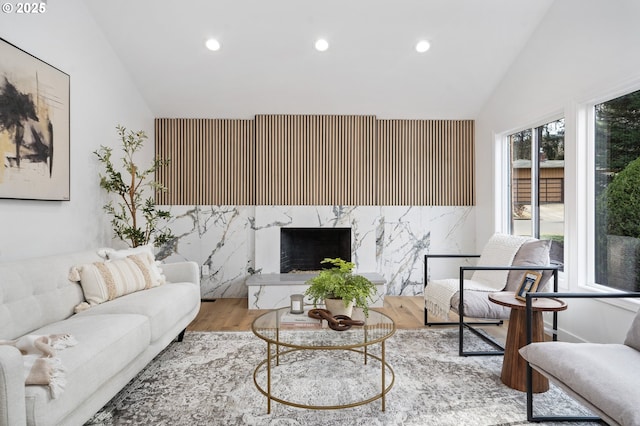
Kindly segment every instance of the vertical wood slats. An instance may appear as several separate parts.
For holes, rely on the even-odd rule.
[[[289,115],[258,115],[256,119],[256,201],[258,205],[371,205],[375,203],[374,179],[373,179],[375,151],[375,116]]]
[[[301,115],[259,115],[253,120],[181,119],[156,119],[156,155],[173,160],[170,166],[159,171],[156,179],[169,188],[169,192],[156,196],[159,204],[242,205],[475,205],[474,168],[474,124],[472,120],[378,120],[372,116]]]
[[[167,192],[157,194],[157,203],[168,205],[251,205],[255,204],[254,177],[255,169],[253,120],[219,119],[155,119],[155,145],[157,157],[170,159],[170,164],[157,172],[156,179],[168,188]]]
[[[379,205],[475,205],[474,168],[474,123],[470,120],[378,120],[378,175],[377,196]]]

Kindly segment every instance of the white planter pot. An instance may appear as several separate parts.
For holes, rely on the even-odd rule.
[[[352,300],[346,308],[343,299],[325,299],[325,307],[330,311],[332,315],[345,315],[351,317],[353,310],[353,306],[354,304]]]

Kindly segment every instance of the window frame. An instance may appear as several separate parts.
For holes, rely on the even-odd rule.
[[[577,191],[578,205],[585,206],[581,214],[584,224],[582,228],[583,233],[586,237],[586,255],[581,259],[582,271],[586,272],[586,279],[578,284],[578,288],[583,291],[598,293],[615,292],[625,292],[622,290],[597,283],[595,279],[595,235],[595,164],[596,155],[595,150],[596,145],[595,124],[595,106],[640,90],[640,80],[627,83],[611,90],[602,92],[599,96],[594,96],[580,103],[576,115],[577,127],[583,138],[577,138],[578,146],[583,139],[586,143],[586,163],[582,173],[578,175],[577,181],[586,181],[586,192]],[[628,300],[608,299],[604,302],[620,307],[637,311],[640,300]],[[576,210],[580,212],[581,208]]]
[[[510,233],[511,193],[509,135],[528,129],[534,129],[544,124],[565,117],[565,186],[564,190],[565,208],[565,268],[559,275],[559,288],[578,292],[609,293],[621,290],[595,283],[595,269],[592,261],[595,251],[595,235],[593,231],[595,222],[595,129],[595,105],[640,90],[640,78],[635,78],[616,86],[599,87],[579,98],[568,100],[562,109],[556,110],[536,120],[524,121],[519,125],[506,130],[493,132],[495,168],[493,173],[494,201],[494,228],[497,232]],[[602,299],[600,302],[634,312],[639,310],[640,300],[618,299]]]
[[[500,166],[496,171],[496,196],[495,200],[496,212],[496,228],[499,232],[511,234],[512,230],[512,192],[510,135],[530,129],[532,133],[532,170],[531,175],[532,183],[532,199],[535,193],[536,207],[532,206],[532,225],[535,218],[539,222],[539,170],[540,162],[535,149],[537,145],[537,133],[535,129],[554,121],[564,119],[565,125],[565,156],[568,155],[567,125],[568,121],[564,110],[560,110],[528,123],[497,134],[495,140],[497,145],[496,150]],[[563,198],[565,207],[564,224],[564,237],[566,242],[568,232],[567,227],[567,216],[566,212],[567,200],[566,181],[567,177],[566,168],[567,161],[565,157],[565,170],[564,177],[565,181]],[[567,265],[566,261],[568,254],[565,243],[564,257],[565,261],[564,271],[559,271],[559,288],[567,289],[564,284]],[[532,226],[532,235],[539,231],[539,224]],[[534,172],[534,157],[536,168]]]
[[[538,153],[536,149],[538,146],[538,135],[536,129],[546,124],[563,119],[565,120],[565,155],[566,153],[566,127],[567,121],[564,113],[556,113],[537,121],[530,125],[523,126],[501,133],[499,137],[500,149],[501,157],[500,161],[501,167],[500,179],[501,183],[499,192],[500,196],[499,208],[501,212],[501,217],[499,229],[503,232],[508,233],[512,233],[512,184],[510,159],[511,161],[510,142],[509,138],[512,134],[530,130],[532,139],[531,148],[531,199],[536,201],[536,206],[532,205],[532,227],[531,231],[533,236],[539,235],[540,223],[540,202],[539,198],[540,184],[540,163]],[[566,185],[562,192],[565,192],[564,198],[566,201]],[[509,190],[503,193],[505,187]]]

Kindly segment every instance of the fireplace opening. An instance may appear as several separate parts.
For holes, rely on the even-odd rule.
[[[320,263],[324,258],[340,258],[346,261],[351,261],[351,228],[281,228],[280,239],[280,272],[285,273],[296,271],[316,271],[329,266]]]

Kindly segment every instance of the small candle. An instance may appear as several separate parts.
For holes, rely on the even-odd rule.
[[[290,311],[293,314],[300,314],[304,313],[304,305],[303,300],[304,296],[301,294],[294,294],[289,297],[291,298]]]

